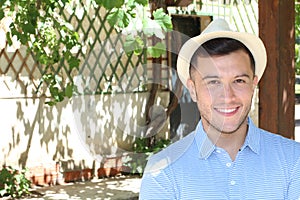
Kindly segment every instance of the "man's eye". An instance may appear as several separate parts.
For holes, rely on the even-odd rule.
[[[245,83],[246,81],[242,79],[236,79],[235,82],[238,83]]]
[[[211,80],[207,83],[211,85],[217,84],[221,83],[217,80]]]

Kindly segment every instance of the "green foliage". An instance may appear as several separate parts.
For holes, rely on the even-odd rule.
[[[300,3],[297,3],[297,0],[295,3],[295,33],[296,37],[300,37]]]
[[[112,10],[107,18],[110,25],[118,27],[121,29],[122,29],[128,26],[131,18],[134,17],[134,13],[132,13],[132,10],[114,9],[116,10]]]
[[[80,44],[78,41],[78,33],[73,30],[71,25],[65,22],[57,15],[57,11],[65,6],[69,1],[62,1],[46,0],[42,1],[30,0],[25,1],[21,0],[6,0],[9,11],[7,11],[7,16],[11,16],[14,20],[10,27],[11,34],[7,35],[9,43],[11,46],[12,37],[16,35],[22,45],[28,45],[35,54],[37,61],[46,66],[51,66],[59,62],[64,57],[72,69],[79,66],[79,62],[74,62],[75,57],[72,56],[71,49],[76,46],[80,48]],[[57,34],[60,34],[59,38]],[[69,55],[66,58],[65,55]],[[67,48],[60,48],[65,47]]]
[[[133,144],[133,148],[134,152],[137,157],[138,158],[135,158],[128,156],[123,159],[124,165],[128,166],[131,170],[132,173],[137,173],[141,176],[143,173],[146,165],[146,161],[148,160],[150,156],[160,151],[165,148],[172,143],[169,139],[163,139],[155,140],[154,144],[150,146],[149,145],[149,140],[152,138],[138,138]]]
[[[158,58],[159,57],[166,52],[166,45],[164,43],[158,42],[159,43],[155,43],[157,44],[151,47],[147,47],[149,48],[147,49],[149,54],[153,56],[154,58]]]
[[[295,66],[296,74],[299,75],[300,75],[300,44],[295,44]]]
[[[153,12],[154,21],[155,20],[156,20],[160,26],[161,26],[164,31],[169,31],[173,28],[172,27],[171,17],[164,12],[162,8],[160,8]]]
[[[0,172],[0,196],[2,197],[6,195],[9,195],[14,198],[19,198],[24,195],[30,193],[29,190],[31,183],[26,177],[25,174],[28,171],[25,169],[19,171],[9,166],[7,167],[3,167],[3,168]]]
[[[122,8],[120,7],[124,4],[124,0],[112,0],[114,1],[110,0],[95,0],[97,4],[106,8],[107,9],[118,8]]]
[[[139,138],[134,142],[133,147],[134,151],[137,153],[148,153],[150,152],[152,154],[156,153],[169,145],[172,142],[168,139],[162,139],[156,140],[152,146],[150,146],[148,145],[149,141],[150,138]]]
[[[126,53],[130,54],[132,52],[138,55],[142,54],[146,48],[148,54],[153,57],[159,57],[165,53],[166,46],[161,44],[163,43],[158,43],[153,46],[147,44],[147,38],[155,36],[163,40],[164,36],[163,32],[171,31],[172,27],[171,17],[165,13],[163,9],[158,9],[153,12],[153,19],[151,19],[147,13],[148,0],[130,0],[122,6],[112,8],[112,5],[104,5],[103,1],[99,4],[102,5],[108,9],[112,9],[108,17],[108,21],[110,25],[115,27],[118,31],[126,30],[129,25],[129,21],[137,26],[129,28],[134,30],[129,30],[128,32],[132,31],[131,33],[127,34],[127,36],[124,49]],[[138,27],[137,23],[138,24],[142,24],[142,28]]]
[[[124,47],[125,52],[133,52],[137,55],[140,55],[143,51],[144,46],[144,42],[142,38],[139,36],[133,37],[129,35],[126,39],[124,46]]]
[[[134,3],[135,1],[138,5],[139,4],[143,6],[147,6],[148,4],[148,0],[137,0],[133,1],[135,0],[130,0]]]
[[[77,93],[76,86],[71,82],[69,83],[63,88],[60,87],[62,80],[59,76],[51,74],[44,74],[41,83],[46,82],[47,86],[48,85],[51,96],[52,97],[51,100],[45,103],[51,106],[52,106],[58,103],[59,102],[63,101],[65,97],[71,98],[75,92],[76,93]]]
[[[10,31],[6,34],[7,44],[12,45],[17,40],[23,45],[27,45],[30,52],[32,52],[41,69],[43,76],[40,84],[47,84],[52,99],[47,103],[52,106],[66,98],[70,98],[75,90],[71,75],[73,69],[79,69],[80,61],[77,57],[76,53],[80,51],[82,47],[78,33],[74,30],[72,25],[64,20],[60,13],[67,7],[75,10],[73,4],[75,0],[0,0],[0,21],[5,17],[11,18],[12,22],[9,26]],[[105,8],[109,14],[107,18],[110,25],[116,28],[116,30],[122,32],[127,29],[137,32],[137,35],[128,34],[126,40],[124,49],[129,53],[142,54],[147,48],[149,54],[155,57],[161,56],[164,52],[165,47],[160,43],[154,44],[154,46],[147,44],[147,38],[154,36],[161,38],[163,37],[162,31],[169,31],[172,27],[171,18],[162,9],[156,10],[153,14],[153,20],[149,17],[148,0],[91,0],[91,4],[95,3]],[[59,81],[55,74],[60,74],[60,69],[66,69],[68,75],[69,81]],[[136,26],[129,27],[129,22],[136,22],[140,20],[143,27],[140,29]],[[63,63],[64,67],[60,67]]]
[[[72,26],[68,23],[64,21],[58,13],[62,9],[72,0],[63,0],[59,1],[51,0],[7,0],[5,1],[1,1],[0,6],[0,20],[4,17],[10,17],[13,21],[10,25],[10,32],[7,33],[7,41],[9,45],[12,45],[15,36],[17,37],[19,42],[23,45],[27,45],[29,51],[33,52],[35,59],[42,67],[41,71],[43,71],[52,75],[47,76],[47,81],[43,81],[44,77],[41,83],[58,83],[55,79],[54,74],[58,73],[55,70],[56,66],[64,60],[67,64],[68,71],[72,72],[72,69],[79,67],[80,60],[71,52],[75,48],[80,49],[81,45],[79,41],[79,36],[77,32],[73,30]],[[61,87],[55,87],[51,84],[48,86],[51,94],[51,99],[49,105],[54,105],[58,102],[62,101],[65,97],[69,97],[70,92],[69,92],[71,84],[64,85],[64,83],[60,81]]]

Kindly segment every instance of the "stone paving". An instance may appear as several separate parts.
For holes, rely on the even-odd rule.
[[[44,200],[57,199],[63,200],[70,199],[74,199],[97,200],[137,200],[140,188],[141,178],[137,176],[118,176],[120,177],[115,177],[99,179],[89,181],[73,183],[68,183],[61,185],[50,186],[42,187],[37,187],[32,189],[32,194],[30,198],[22,198],[25,199],[46,199]]]

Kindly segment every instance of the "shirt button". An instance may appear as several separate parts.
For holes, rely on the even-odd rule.
[[[231,167],[231,163],[226,163],[227,168],[228,167]]]
[[[236,183],[236,182],[232,180],[230,183],[231,185],[235,185]]]

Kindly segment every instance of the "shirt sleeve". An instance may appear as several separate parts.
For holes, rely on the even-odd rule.
[[[300,157],[298,157],[298,159],[295,165],[291,174],[290,185],[289,183],[288,192],[288,200],[296,200],[300,199]]]
[[[139,198],[141,200],[159,200],[170,199],[174,200],[177,199],[175,195],[174,189],[174,185],[173,185],[171,180],[165,170],[160,170],[156,172],[148,172],[143,174]]]

